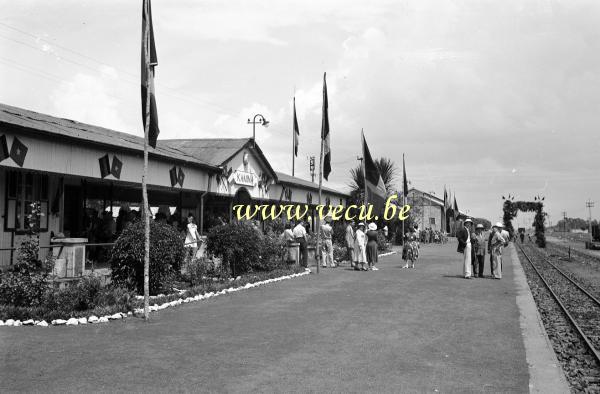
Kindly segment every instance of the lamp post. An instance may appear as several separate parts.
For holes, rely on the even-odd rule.
[[[253,118],[253,120],[248,119],[247,123],[253,125],[253,143],[254,147],[256,146],[255,139],[255,127],[257,123],[263,125],[261,126],[268,127],[269,122],[263,115],[259,114],[256,114]],[[256,119],[259,118],[258,120]]]

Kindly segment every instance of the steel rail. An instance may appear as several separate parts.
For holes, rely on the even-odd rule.
[[[523,246],[518,245],[521,251],[540,278],[550,292],[553,297],[570,321],[575,328],[578,333],[584,341],[598,362],[600,363],[600,354],[580,327],[564,305],[541,274],[539,270],[535,266],[531,260],[531,259],[525,252],[522,247]]]

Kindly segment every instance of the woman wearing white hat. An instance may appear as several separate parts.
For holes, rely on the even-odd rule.
[[[378,238],[377,225],[372,221],[368,226],[368,230],[366,234],[367,238],[366,254],[368,265],[368,269],[376,271],[379,269],[374,266],[378,261],[378,256],[377,252],[378,241],[377,243]]]
[[[492,267],[493,277],[496,279],[502,279],[502,252],[503,248],[507,241],[501,232],[503,227],[502,223],[498,222],[493,226],[493,234],[492,236],[490,253],[492,257]]]
[[[355,258],[356,260],[355,269],[367,271],[368,270],[365,266],[366,261],[367,263],[366,254],[366,236],[364,232],[365,228],[365,224],[361,222],[358,225],[355,235]]]

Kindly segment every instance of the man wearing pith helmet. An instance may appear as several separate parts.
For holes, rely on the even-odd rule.
[[[473,236],[473,252],[475,256],[475,260],[473,264],[474,270],[474,275],[480,277],[480,278],[484,277],[484,264],[485,256],[486,252],[487,240],[483,232],[484,228],[483,224],[480,223],[476,225],[475,233]]]

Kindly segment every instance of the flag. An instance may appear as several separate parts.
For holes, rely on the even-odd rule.
[[[405,198],[407,198],[409,189],[408,188],[408,183],[406,175],[405,165],[404,154],[403,155],[403,194]]]
[[[122,162],[115,156],[113,156],[113,159],[110,173],[117,179],[120,179],[120,175],[122,167]]]
[[[453,215],[455,220],[457,219],[459,215],[459,211],[456,200],[456,198],[454,195],[453,211]]]
[[[110,173],[110,160],[108,154],[107,154],[99,158],[99,162],[101,177],[103,178],[109,175]]]
[[[386,190],[385,185],[375,163],[372,158],[365,138],[363,133],[362,137],[363,147],[363,168],[365,179],[365,203],[373,205],[374,212],[379,213],[383,210],[385,204]]]
[[[10,156],[13,160],[19,167],[23,167],[23,166],[28,149],[17,137],[14,137],[13,142],[11,147]]]
[[[329,175],[331,171],[331,160],[330,137],[329,123],[328,112],[328,101],[326,79],[326,73],[324,73],[323,96],[322,124],[321,137],[323,141],[323,153],[324,157],[323,166],[323,176],[327,181]]]
[[[149,112],[148,143],[151,147],[155,148],[159,132],[154,85],[154,68],[157,64],[157,58],[153,31],[150,0],[143,0],[143,15],[142,38],[141,63],[141,91],[142,115],[144,127],[146,127],[147,109],[147,103],[148,95],[150,101]]]
[[[297,158],[298,154],[299,136],[299,130],[296,112],[295,100],[295,96],[294,99],[294,106],[293,111],[294,109],[293,120],[293,127],[294,135],[293,133],[294,143],[294,154]]]
[[[7,140],[5,135],[1,135],[3,136],[0,136],[0,162],[9,157],[9,152],[8,147]]]
[[[185,175],[181,167],[179,167],[178,174],[178,183],[179,183],[181,187],[183,187],[184,179],[185,179]]]
[[[174,165],[169,171],[171,186],[174,187],[178,182],[177,169]]]

